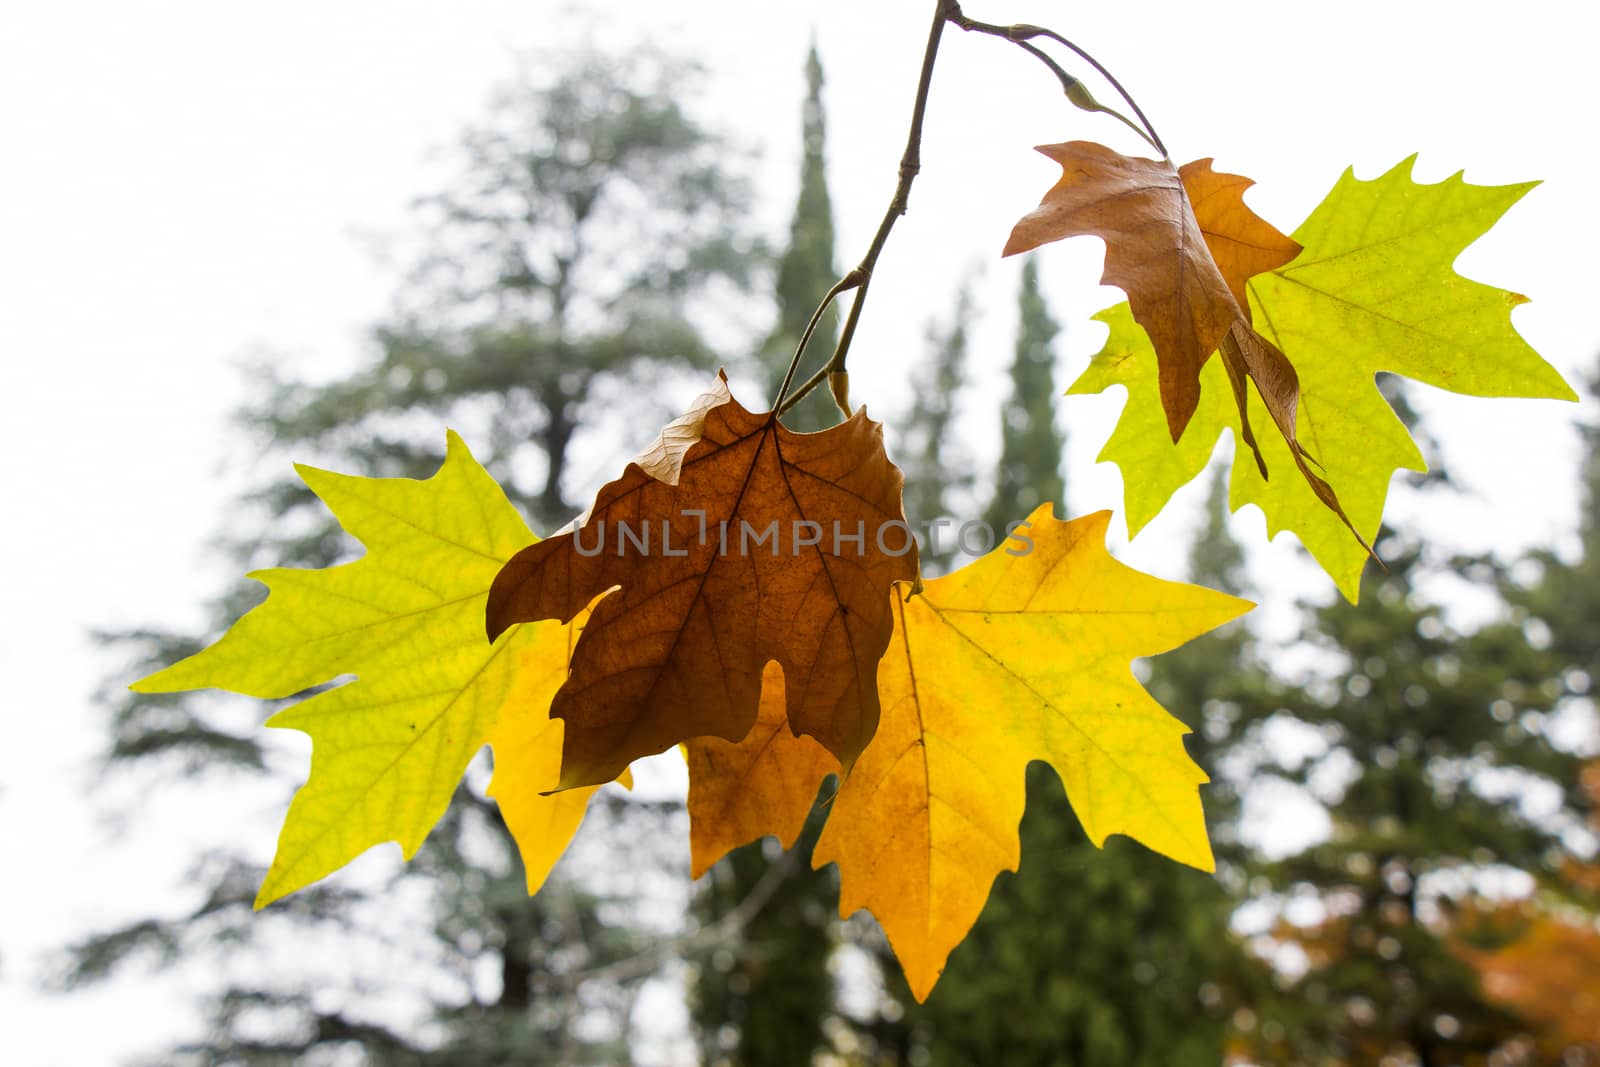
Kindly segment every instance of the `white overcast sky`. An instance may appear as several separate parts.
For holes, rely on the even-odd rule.
[[[407,203],[448,173],[436,161],[525,48],[561,46],[584,26],[621,46],[648,38],[701,56],[712,70],[705,110],[760,152],[761,227],[779,238],[795,193],[803,51],[814,28],[827,67],[830,169],[842,266],[859,257],[891,191],[930,6],[929,0],[606,3],[598,20],[536,0],[281,2],[270,6],[192,2],[17,2],[0,7],[0,426],[6,436],[0,665],[7,680],[0,785],[0,1014],[16,1063],[95,1064],[148,1044],[186,1018],[158,992],[124,981],[88,997],[42,999],[31,993],[42,948],[161,900],[202,831],[156,823],[164,808],[135,818],[128,841],[113,840],[85,791],[105,722],[90,693],[104,671],[87,630],[146,622],[193,625],[227,573],[204,549],[242,475],[226,416],[241,397],[240,365],[264,353],[313,378],[332,375],[364,358],[363,328],[383,313],[395,278],[359,235],[407,232]],[[1050,24],[1094,52],[1132,89],[1179,161],[1204,156],[1257,180],[1252,206],[1290,231],[1349,165],[1369,179],[1416,151],[1421,181],[1459,171],[1477,183],[1545,180],[1457,265],[1468,276],[1528,294],[1515,326],[1567,376],[1592,366],[1600,343],[1593,25],[1572,2],[1131,3],[970,0],[973,17]],[[968,434],[979,457],[993,457],[1012,327],[1016,264],[994,259],[1013,221],[1053,183],[1055,168],[1029,146],[1085,136],[1136,151],[1131,135],[1066,106],[1044,70],[1002,42],[949,32],[932,93],[922,178],[884,256],[852,355],[853,394],[881,418],[902,409],[907,363],[921,354],[923,326],[970,264],[987,262]],[[1432,396],[1422,402],[1456,475],[1474,492],[1463,504],[1405,520],[1459,547],[1517,549],[1567,536],[1575,523],[1573,405]],[[1065,327],[1063,386],[1100,341],[1087,315],[1120,297],[1098,287],[1099,243],[1085,238],[1042,253],[1053,308]],[[1064,403],[1073,510],[1120,506],[1118,473],[1091,462],[1121,403],[1115,396]],[[1291,621],[1293,596],[1328,591],[1282,540],[1257,554],[1268,618]],[[1181,507],[1133,543],[1123,558],[1173,576],[1189,512]],[[1248,511],[1235,520],[1240,535],[1261,541],[1260,517]],[[247,839],[267,859],[272,827]]]

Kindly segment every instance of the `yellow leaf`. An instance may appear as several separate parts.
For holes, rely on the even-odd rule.
[[[690,817],[691,877],[698,878],[734,848],[767,835],[776,836],[785,849],[791,847],[800,834],[825,776],[839,771],[839,763],[815,738],[792,733],[787,722],[784,676],[777,662],[769,662],[764,670],[757,719],[747,736],[737,743],[714,737],[694,738],[683,745],[689,772],[688,812]]]
[[[1197,788],[1208,778],[1188,757],[1181,739],[1188,729],[1148,696],[1131,671],[1131,659],[1169,650],[1242,614],[1252,605],[1231,596],[1142,574],[1113,560],[1103,547],[1108,511],[1068,522],[1054,519],[1046,503],[1029,518],[1030,552],[1012,541],[947,577],[928,582],[922,594],[896,603],[894,636],[878,673],[883,713],[878,733],[840,787],[813,861],[839,863],[842,916],[865,906],[880,920],[918,1000],[926,999],[952,951],[976,921],[998,872],[1018,868],[1027,763],[1044,759],[1056,769],[1082,825],[1097,846],[1111,833],[1123,833],[1180,862],[1209,871],[1214,867]]]
[[[547,716],[550,695],[564,678],[571,628],[554,622],[513,627],[491,645],[482,636],[488,589],[503,562],[535,539],[501,490],[452,431],[441,470],[427,480],[352,477],[302,466],[296,469],[368,553],[354,562],[322,570],[272,569],[251,574],[270,588],[269,597],[208,648],[133,685],[141,693],[214,687],[266,698],[287,697],[347,674],[356,677],[276,713],[267,725],[304,730],[313,740],[311,776],[290,805],[274,860],[256,900],[258,908],[321,878],[376,844],[396,840],[409,860],[441,816],[469,761],[491,739],[502,762],[494,786],[528,868],[530,890],[541,883],[578,824],[582,804],[537,796],[557,781],[550,761],[560,759],[560,727]]]
[[[512,668],[512,690],[504,702],[500,720],[488,739],[495,755],[495,771],[487,792],[495,800],[518,846],[525,870],[529,895],[537,893],[578,829],[596,787],[554,792],[559,782],[563,723],[548,716],[553,696],[567,677],[572,650],[590,612],[587,608],[569,624],[560,626],[560,640],[549,635],[549,622],[522,626],[545,636],[522,647]],[[617,781],[631,790],[632,774],[625,769]]]

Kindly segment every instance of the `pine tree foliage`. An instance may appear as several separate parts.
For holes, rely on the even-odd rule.
[[[1600,870],[1592,856],[1600,826],[1600,774],[1594,761],[1600,750],[1596,738],[1595,683],[1600,674],[1600,444],[1600,428],[1592,414],[1578,425],[1584,447],[1579,470],[1577,557],[1541,548],[1508,565],[1491,560],[1456,561],[1468,576],[1495,582],[1508,608],[1497,631],[1503,647],[1524,669],[1505,678],[1500,696],[1500,713],[1513,715],[1520,730],[1557,739],[1586,762],[1578,780],[1559,780],[1574,818],[1582,813],[1587,824],[1581,831],[1568,824],[1561,835],[1568,856],[1551,851],[1542,867],[1529,869],[1536,879],[1534,892],[1523,899],[1470,901],[1449,919],[1456,950],[1474,966],[1487,996],[1496,1006],[1520,1016],[1528,1032],[1524,1039],[1506,1045],[1507,1064],[1559,1062],[1565,1067],[1592,1067],[1600,1062],[1600,1030],[1594,1013],[1600,986]],[[1600,398],[1599,366],[1586,382],[1591,400]]]
[[[248,415],[261,436],[283,446],[334,446],[373,474],[425,473],[438,445],[433,427],[446,415],[474,437],[476,454],[490,469],[509,469],[513,502],[529,506],[534,529],[553,530],[575,514],[565,486],[570,448],[583,426],[619,441],[614,459],[625,459],[636,430],[615,418],[622,398],[655,395],[675,371],[712,369],[719,361],[699,327],[709,306],[746,286],[756,247],[745,226],[751,189],[724,169],[730,146],[686,109],[697,71],[684,61],[645,48],[625,55],[576,54],[543,81],[511,85],[498,95],[487,121],[463,136],[461,179],[418,205],[429,234],[421,260],[399,297],[393,317],[375,332],[381,358],[347,378],[315,388],[267,375],[268,399]],[[423,434],[414,414],[431,413]]]
[[[1503,871],[1516,869],[1548,882],[1568,867],[1584,844],[1591,803],[1580,784],[1584,755],[1558,728],[1567,671],[1552,668],[1553,627],[1510,592],[1504,619],[1462,633],[1418,587],[1451,566],[1416,544],[1388,535],[1378,545],[1387,569],[1371,569],[1360,609],[1342,600],[1310,610],[1306,630],[1333,668],[1282,692],[1270,725],[1298,732],[1311,755],[1262,746],[1254,771],[1257,782],[1279,778],[1323,800],[1333,821],[1329,838],[1277,861],[1257,863],[1252,871],[1280,902],[1295,899],[1309,920],[1282,918],[1263,940],[1264,952],[1287,952],[1300,961],[1278,1004],[1285,1014],[1240,1034],[1241,1045],[1269,1063],[1362,1065],[1387,1059],[1429,1066],[1528,1063],[1530,1021],[1489,994],[1461,941],[1485,934],[1463,923]],[[1449,480],[1436,474],[1421,480],[1429,493],[1454,492]],[[1467,577],[1492,583],[1493,567],[1482,563],[1461,569]],[[1403,417],[1409,408],[1390,392]]]

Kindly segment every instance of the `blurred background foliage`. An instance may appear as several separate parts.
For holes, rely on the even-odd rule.
[[[1464,558],[1386,533],[1359,608],[1337,601],[1304,609],[1313,667],[1287,674],[1243,621],[1140,667],[1157,698],[1192,728],[1191,752],[1215,777],[1205,797],[1220,868],[1215,878],[1177,866],[1120,837],[1098,850],[1087,842],[1053,771],[1030,768],[1021,871],[1005,875],[927,1004],[916,1005],[873,921],[837,918],[835,872],[808,863],[824,807],[787,857],[769,839],[733,852],[695,887],[686,883],[681,802],[608,790],[545,890],[528,899],[515,851],[476,765],[418,859],[382,883],[338,876],[253,915],[261,864],[218,843],[180,881],[181,909],[90,933],[64,949],[50,983],[61,992],[185,966],[209,975],[203,1019],[180,1046],[150,1056],[164,1064],[767,1064],[1416,1067],[1600,1064],[1600,866],[1594,862],[1600,780],[1591,685],[1600,663],[1600,429],[1588,428],[1580,557]],[[663,398],[721,365],[773,392],[817,300],[839,275],[828,189],[822,67],[813,47],[800,112],[800,190],[785,241],[747,232],[753,190],[740,170],[741,150],[694,112],[694,64],[647,49],[550,55],[536,80],[508,85],[458,147],[459,178],[416,205],[423,249],[356,373],[311,385],[264,369],[238,429],[273,471],[297,460],[366,475],[425,477],[439,463],[445,424],[459,429],[537,529],[556,529],[582,508],[572,495],[622,463],[638,429],[669,417]],[[1031,261],[1022,267],[1014,315],[1016,338],[996,469],[981,470],[950,428],[970,399],[968,327],[979,311],[965,288],[927,326],[926,353],[891,437],[913,525],[978,513],[999,528],[1047,500],[1067,515],[1056,324]],[[260,596],[244,581],[217,596],[205,634],[148,629],[101,634],[108,658],[106,774],[159,791],[223,789],[247,779],[289,792],[304,768],[282,766],[259,732],[260,706],[207,694],[130,696],[125,682],[202,647]],[[263,483],[240,501],[218,541],[241,566],[328,567],[357,551],[299,482],[286,478]],[[1187,568],[1192,581],[1250,596],[1245,556],[1228,535],[1225,478],[1214,472]],[[1286,853],[1252,830],[1251,808],[1286,796],[1328,822],[1314,844]],[[1496,598],[1494,622],[1459,633],[1427,592],[1439,575],[1459,575]],[[820,429],[839,417],[823,390],[786,418],[797,429]],[[669,1047],[645,998],[677,1003],[680,1035]],[[926,554],[930,574],[959,564],[953,528]],[[838,331],[830,314],[804,358],[819,366]],[[1438,469],[1397,492],[1455,493]],[[762,325],[746,336],[728,325],[732,306]],[[1398,411],[1409,412],[1398,384],[1384,384]]]

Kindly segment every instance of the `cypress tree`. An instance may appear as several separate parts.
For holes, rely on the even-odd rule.
[[[924,574],[932,576],[949,570],[957,554],[958,528],[943,527],[935,536],[929,526],[940,519],[955,518],[953,510],[975,482],[970,462],[953,429],[959,395],[966,385],[969,329],[974,313],[971,281],[960,287],[948,323],[931,322],[927,329],[928,358],[912,375],[912,403],[901,424],[899,455],[895,457],[905,476],[903,495],[905,511],[912,528],[922,534],[920,557]]]
[[[764,348],[769,372],[769,398],[775,395],[802,335],[821,299],[840,277],[835,264],[835,233],[826,173],[826,120],[822,100],[823,72],[817,48],[813,41],[806,60],[807,92],[802,111],[802,160],[799,192],[790,226],[788,245],[778,263],[775,288],[779,319]],[[817,431],[837,422],[840,414],[828,393],[820,388],[794,407],[784,418],[784,425],[801,432]],[[839,319],[837,306],[830,308],[814,332],[797,369],[796,384],[822,366],[831,355],[837,339]]]
[[[1065,485],[1060,472],[1066,440],[1053,419],[1055,401],[1060,392],[1056,385],[1054,343],[1061,329],[1052,318],[1040,288],[1036,258],[1030,257],[1024,262],[1018,300],[1019,317],[1015,353],[1011,369],[1011,392],[1001,411],[1002,446],[993,495],[985,518],[999,535],[1009,523],[1025,519],[1041,501],[1054,501],[1058,517],[1064,517]]]

